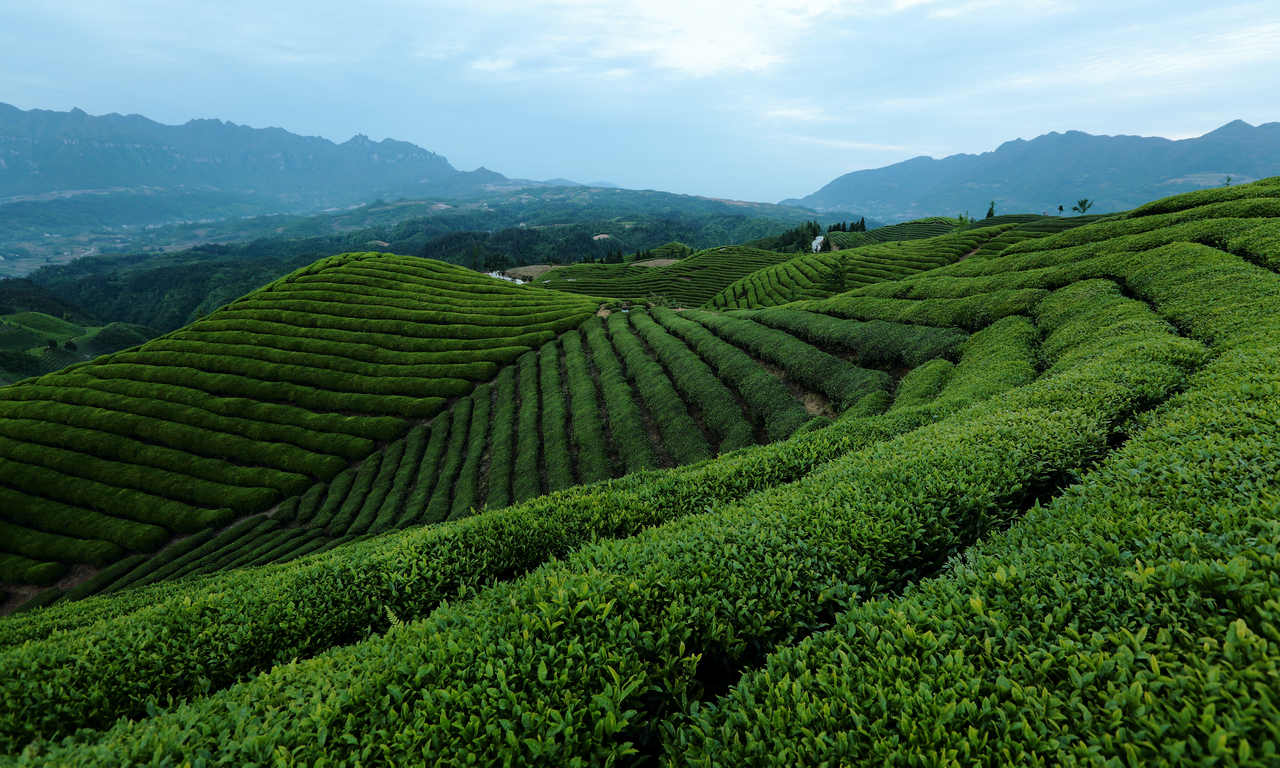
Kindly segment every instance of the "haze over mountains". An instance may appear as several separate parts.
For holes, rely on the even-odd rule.
[[[90,115],[76,108],[69,112],[22,110],[0,102],[0,202],[39,202],[87,193],[147,193],[151,205],[168,213],[195,215],[245,215],[265,212],[310,210],[347,205],[376,196],[451,197],[549,184],[583,186],[561,178],[548,183],[513,179],[482,167],[470,172],[458,171],[443,156],[407,142],[386,139],[376,143],[362,134],[340,144],[315,136],[300,136],[279,128],[258,129],[214,119],[194,120],[178,126],[162,124],[139,115]],[[80,205],[95,205],[95,200],[79,200]],[[594,182],[590,186],[616,186],[605,182]]]
[[[800,205],[824,212],[850,211],[891,221],[903,221],[930,215],[983,214],[992,199],[998,212],[1056,212],[1060,204],[1068,211],[1080,197],[1095,200],[1097,213],[1130,209],[1154,199],[1223,183],[1229,175],[1236,184],[1280,174],[1280,121],[1253,126],[1238,119],[1200,137],[1175,141],[1157,137],[1091,135],[1078,131],[1052,132],[1028,141],[1018,139],[1004,143],[991,153],[954,155],[939,159],[923,156],[881,168],[845,173],[806,198],[781,200],[782,205]]]
[[[92,116],[82,111],[22,110],[0,103],[0,232],[9,218],[59,231],[54,221],[73,226],[147,225],[165,222],[287,212],[330,210],[381,198],[458,198],[544,186],[618,188],[605,180],[585,184],[561,178],[540,181],[513,179],[484,167],[460,172],[439,154],[407,142],[385,139],[377,143],[360,134],[340,144],[322,138],[300,136],[279,128],[258,129],[214,119],[168,126],[137,115]],[[982,214],[993,199],[998,212],[1054,212],[1084,197],[1095,201],[1094,212],[1126,210],[1163,196],[1224,183],[1229,175],[1238,184],[1280,173],[1280,122],[1253,126],[1238,119],[1204,136],[1176,141],[1157,137],[1097,136],[1073,130],[1006,142],[990,153],[952,155],[938,160],[924,156],[880,168],[846,173],[809,196],[780,202],[825,213],[860,216],[893,222],[934,215]]]

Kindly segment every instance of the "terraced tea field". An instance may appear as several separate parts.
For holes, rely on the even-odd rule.
[[[708,302],[709,307],[720,309],[755,309],[782,305],[796,301],[827,297],[866,285],[899,279],[952,263],[972,255],[995,256],[1014,243],[1043,237],[1097,220],[1102,217],[1071,217],[1015,216],[994,217],[959,229],[944,223],[951,220],[912,222],[894,227],[916,227],[910,231],[923,235],[914,239],[888,240],[880,244],[799,256],[775,266],[752,273],[724,289]],[[922,236],[947,225],[946,233],[936,236]],[[829,233],[833,235],[859,235],[868,233]]]
[[[1280,625],[1280,358],[1280,178],[1169,197],[1121,215],[982,253],[1015,222],[965,232],[968,258],[780,308],[678,313],[667,310],[578,316],[565,304],[565,333],[517,356],[422,427],[376,441],[377,452],[299,495],[289,528],[310,508],[377,522],[393,493],[442,523],[411,526],[267,567],[221,570],[45,607],[0,621],[0,741],[15,764],[56,766],[222,764],[797,765],[916,764],[1272,765],[1279,750],[1274,697]],[[429,494],[398,474],[417,452],[437,457]],[[837,419],[799,417],[796,396],[821,398]],[[787,388],[789,397],[753,396],[750,377]],[[265,539],[238,557],[268,558]]]
[[[534,284],[556,290],[592,296],[600,296],[645,303],[659,297],[669,303],[687,307],[701,306],[722,288],[755,271],[784,261],[790,256],[773,252],[739,246],[727,246],[700,251],[674,264],[661,267],[648,267],[629,264],[587,264],[558,268],[545,274]]]
[[[690,464],[742,448],[785,439],[798,430],[820,428],[853,406],[871,409],[887,404],[894,378],[885,372],[955,355],[967,335],[955,331],[851,322],[803,312],[774,311],[762,317],[766,324],[703,313],[681,313],[660,309],[612,313],[607,320],[595,318],[524,355],[435,418],[323,481],[280,489],[291,494],[269,515],[253,515],[217,534],[225,520],[193,526],[194,534],[152,558],[129,558],[64,593],[55,588],[34,597],[33,606],[56,598],[69,601],[217,571],[282,562],[382,532],[455,520],[582,484],[618,478],[634,472]],[[130,552],[150,551],[139,542],[115,542]],[[232,511],[251,515],[259,510],[246,503]]]
[[[881,243],[927,239],[952,233],[959,224],[959,220],[943,217],[934,217],[858,232],[842,232],[838,231],[825,233],[824,237],[828,238],[840,249],[854,248]]]
[[[261,512],[319,482],[327,482],[374,451],[379,442],[401,437],[413,421],[435,416],[450,399],[465,396],[505,365],[595,313],[590,300],[510,285],[436,262],[375,254],[351,254],[322,261],[258,290],[187,328],[134,348],[0,390],[0,581],[10,584],[50,583],[77,563],[102,568],[132,553],[152,553],[177,533],[194,543],[238,517]]]

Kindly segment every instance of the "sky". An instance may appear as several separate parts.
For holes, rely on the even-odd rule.
[[[0,100],[18,107],[143,115],[171,125],[206,117],[346,141],[356,134],[409,141],[445,156],[460,171],[484,166],[514,178],[607,181],[626,187],[768,202],[810,194],[841,174],[916,157],[992,151],[1002,142],[1057,131],[1190,138],[1239,118],[1253,124],[1280,121],[1280,3],[1058,0],[521,0],[369,0],[360,3],[325,0],[0,0]]]

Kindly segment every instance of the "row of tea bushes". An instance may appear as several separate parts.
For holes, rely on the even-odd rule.
[[[932,217],[858,232],[844,232],[836,231],[827,233],[823,236],[828,238],[841,249],[846,249],[889,242],[927,239],[949,234],[956,229],[959,220],[943,217]]]
[[[871,755],[953,755],[957,760],[981,762],[994,755],[1014,763],[1272,764],[1280,750],[1271,682],[1279,655],[1275,633],[1280,517],[1275,484],[1280,472],[1273,436],[1280,417],[1279,317],[1274,302],[1280,279],[1231,255],[1196,244],[1175,244],[1149,251],[1063,262],[1054,272],[1065,281],[1097,261],[1186,333],[1210,342],[1211,359],[1173,399],[1145,417],[1131,438],[1077,486],[1012,529],[974,548],[954,570],[896,597],[857,606],[837,618],[834,628],[773,655],[714,705],[701,707],[671,731],[669,756],[680,765],[843,763]],[[1151,215],[1227,213],[1237,200],[1280,195],[1275,183],[1179,196],[1150,206]],[[1033,249],[986,264],[986,274],[1027,275],[1042,263]],[[1123,222],[1111,222],[1107,230],[1126,237]]]
[[[1002,527],[1053,486],[1043,487],[1041,478],[1078,471],[1105,453],[1108,434],[1146,403],[1179,387],[1204,350],[1145,317],[1137,327],[1108,328],[1094,311],[1099,293],[1088,287],[1056,298],[1041,316],[1041,331],[1083,337],[1084,343],[1061,351],[1048,376],[896,438],[847,447],[816,473],[626,538],[589,544],[564,559],[362,643],[274,669],[271,673],[143,721],[125,722],[102,734],[84,733],[41,756],[68,764],[143,758],[179,761],[197,753],[245,763],[283,756],[302,762],[366,760],[373,753],[390,762],[468,759],[482,762],[601,763],[653,748],[665,720],[702,695],[708,668],[731,669],[804,632],[826,629],[835,614],[925,577],[981,536]],[[1011,318],[974,337],[974,345],[1036,337],[1022,318]],[[811,445],[842,428],[839,424],[779,446]],[[240,738],[246,729],[262,738]]]
[[[861,286],[896,280],[956,262],[1018,225],[1008,224],[956,231],[948,224],[946,233],[928,239],[890,242],[834,252],[802,255],[782,264],[755,272],[728,286],[705,305],[715,309],[755,309],[777,306],[801,300],[826,298]]]
[[[873,390],[889,390],[892,384],[891,376],[881,371],[862,368],[821,350],[785,332],[741,318],[692,311],[688,316],[711,330],[725,340],[780,368],[791,378],[813,391],[820,392],[829,398],[838,411],[843,411]]]
[[[554,290],[641,302],[659,299],[668,303],[691,307],[701,306],[727,286],[752,273],[787,261],[792,255],[741,246],[726,246],[700,251],[675,263],[658,267],[629,264],[583,264],[558,268],[544,274],[538,284]]]
[[[24,535],[0,537],[0,552],[51,565],[5,568],[4,584],[34,579],[47,584],[76,562],[101,564],[107,553],[152,552],[164,542],[157,532],[192,533],[225,525],[234,516],[261,512],[319,482],[330,482],[350,463],[374,454],[376,441],[394,440],[406,432],[406,418],[423,419],[437,414],[449,398],[469,395],[475,382],[491,378],[501,366],[593,315],[597,303],[591,299],[511,285],[456,267],[420,259],[368,253],[331,257],[286,276],[184,329],[141,346],[0,389],[0,522],[24,530]],[[388,525],[379,518],[371,507],[340,507],[324,527],[336,531]],[[382,489],[391,479],[360,478]]]
[[[18,621],[0,622],[0,645],[11,646],[0,658],[5,695],[15,705],[4,725],[8,747],[21,745],[37,734],[66,734],[80,727],[104,727],[121,715],[138,716],[154,699],[184,698],[224,687],[254,672],[386,629],[388,608],[401,617],[422,616],[444,599],[563,556],[591,540],[629,536],[660,523],[740,498],[754,491],[793,482],[829,460],[933,421],[1033,379],[1037,335],[1029,323],[1011,320],[969,339],[944,394],[924,407],[876,416],[888,403],[881,401],[823,430],[771,445],[738,451],[705,463],[654,473],[639,473],[603,484],[580,486],[506,509],[439,526],[416,529],[261,572],[231,572],[187,582],[166,583],[42,611]],[[447,412],[433,422],[428,458],[454,413]],[[75,658],[86,662],[73,668],[67,664]]]

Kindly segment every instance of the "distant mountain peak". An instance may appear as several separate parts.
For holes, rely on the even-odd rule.
[[[1256,179],[1280,174],[1280,122],[1256,127],[1241,120],[1234,120],[1202,136],[1175,141],[1159,137],[1093,135],[1079,130],[1045,133],[1029,141],[1019,138],[1004,142],[993,151],[975,155],[957,154],[938,159],[919,157],[881,168],[844,174],[807,198],[785,200],[780,204],[805,206],[821,211],[855,211],[890,221],[902,221],[926,215],[952,215],[983,210],[993,199],[1000,211],[1050,212],[1084,197],[1094,200],[1098,212],[1124,210],[1170,194],[1170,183],[1190,189],[1220,184],[1228,176]]]

